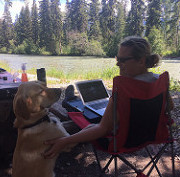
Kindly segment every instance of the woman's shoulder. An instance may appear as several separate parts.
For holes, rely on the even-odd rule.
[[[150,72],[146,72],[148,73],[141,74],[134,77],[134,79],[135,79],[147,82],[153,82],[159,78],[159,74],[157,74]]]

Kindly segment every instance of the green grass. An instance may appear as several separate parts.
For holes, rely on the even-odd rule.
[[[9,73],[11,70],[11,69],[7,63],[5,62],[1,62],[0,60],[0,68],[2,68],[8,71]]]

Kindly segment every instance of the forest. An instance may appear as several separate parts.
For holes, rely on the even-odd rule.
[[[150,43],[152,47],[152,51],[161,55],[162,56],[178,56],[180,53],[179,32],[180,18],[180,0],[71,0],[66,0],[66,10],[62,12],[59,0],[40,0],[38,6],[36,0],[34,0],[31,8],[25,0],[24,5],[13,23],[10,11],[12,0],[4,0],[4,11],[3,16],[0,20],[0,53],[19,54],[44,55],[66,55],[79,56],[83,55],[88,56],[93,56],[114,57],[117,53],[119,45],[123,38],[127,36],[140,36],[146,38]],[[130,4],[130,8],[128,8],[128,1]]]

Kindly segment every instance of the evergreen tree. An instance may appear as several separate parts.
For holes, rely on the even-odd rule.
[[[71,28],[71,19],[70,15],[71,7],[71,2],[70,4],[69,0],[66,0],[66,11],[64,23],[64,27],[66,31],[66,32],[70,32]]]
[[[101,36],[100,29],[99,19],[99,15],[100,7],[99,9],[100,3],[99,5],[99,0],[91,0],[90,7],[90,12],[89,17],[90,15],[89,24],[90,24],[89,37],[91,39],[97,40],[100,39],[100,34]]]
[[[32,36],[33,42],[37,47],[39,44],[39,22],[38,15],[38,11],[37,7],[36,2],[37,1],[33,0],[32,10],[31,14],[32,24]]]
[[[59,5],[59,0],[51,0],[51,7],[50,5],[51,13],[52,26],[52,30],[54,38],[53,42],[54,44],[55,45],[51,45],[51,52],[56,55],[57,54],[61,53],[61,42],[63,34],[63,27],[61,13],[59,6],[60,4]]]
[[[62,42],[63,40],[63,45],[68,45],[69,41],[68,38],[69,40],[69,35],[68,35],[71,29],[71,23],[70,14],[71,2],[70,4],[69,0],[66,0],[66,11],[64,19],[63,28],[63,37]]]
[[[145,10],[144,1],[142,0],[131,0],[131,9],[128,15],[128,17],[126,21],[126,35],[128,36],[135,35],[142,36],[142,35],[144,28],[144,23],[143,25],[144,21],[143,22],[144,18],[144,14]]]
[[[161,22],[162,26],[162,32],[163,30],[164,37],[168,45],[169,45],[168,42],[169,44],[167,37],[167,33],[169,28],[169,24],[170,18],[171,20],[173,6],[171,5],[174,4],[170,2],[173,0],[162,0],[162,6],[161,4],[162,8],[161,7],[162,11],[162,15],[161,13],[162,17],[160,18],[162,18]]]
[[[2,46],[6,47],[7,50],[7,52],[10,46],[10,42],[9,44],[10,40],[14,39],[13,38],[13,27],[12,20],[9,9],[11,6],[11,2],[6,1],[5,4],[3,16],[2,27],[1,34],[2,32],[2,39],[1,44],[2,42]]]
[[[116,25],[116,37],[118,42],[119,40],[119,42],[123,39],[125,35],[124,32],[125,26],[126,16],[125,11],[126,13],[125,8],[126,5],[125,2],[121,1],[119,3],[118,1],[117,8]]]
[[[171,17],[169,21],[169,28],[167,36],[168,41],[172,48],[173,50],[173,47],[176,51],[177,53],[179,50],[179,29],[180,13],[180,1],[178,0],[179,1],[174,1],[173,4],[173,12]]]
[[[116,31],[116,18],[115,14],[116,8],[116,2],[115,0],[111,0],[107,1],[106,0],[102,0],[102,11],[100,13],[100,25],[103,38],[103,43],[104,49],[107,55],[109,56],[113,56],[117,54],[116,47],[117,49],[116,44],[117,46],[115,33]]]
[[[23,16],[22,23],[25,35],[25,37],[27,40],[32,41],[32,27],[31,16],[30,12],[29,7],[30,6],[26,5]]]
[[[3,35],[3,31],[2,28],[3,30],[2,26],[2,22],[3,22],[1,18],[0,20],[0,50],[4,45],[4,40]]]
[[[116,3],[115,5],[116,1],[117,0],[109,0],[108,7],[107,5],[108,9],[108,28],[113,34],[115,31],[115,11]]]
[[[87,5],[85,0],[72,0],[70,7],[71,5],[69,16],[71,23],[71,30],[82,33],[86,33],[87,31],[88,20]]]
[[[106,2],[106,0],[102,0],[101,3],[102,9],[99,15],[100,17],[100,26],[103,38],[104,41],[108,35],[108,26],[107,28],[108,24],[108,6]]]
[[[100,13],[100,25],[103,37],[103,38],[105,41],[109,41],[114,34],[115,30],[115,0],[109,0],[107,3],[107,0],[102,0],[102,11]]]
[[[148,5],[148,10],[147,15],[148,15],[146,23],[146,31],[145,36],[148,36],[150,32],[151,28],[155,27],[155,28],[160,30],[161,28],[161,5],[160,1],[162,0],[151,0],[149,4]]]
[[[16,44],[18,45],[22,44],[24,40],[32,41],[32,26],[30,14],[29,7],[27,6],[24,8],[23,6],[20,12],[20,14],[18,18],[16,19],[15,24],[15,28]]]
[[[148,40],[150,43],[152,48],[152,52],[154,53],[158,53],[159,55],[163,55],[163,52],[165,48],[165,43],[163,35],[160,30],[155,28],[155,25],[150,31],[149,35],[148,36]]]
[[[46,50],[49,51],[51,50],[51,43],[53,39],[53,36],[52,23],[50,9],[49,0],[42,0],[41,2],[40,0],[39,12],[40,28],[40,47],[45,47]]]
[[[24,10],[23,6],[19,15],[19,18],[17,14],[16,16],[14,26],[14,35],[15,45],[17,46],[21,44],[23,40],[22,38],[23,38],[21,31],[21,24],[20,26],[21,22],[21,18],[22,10]]]

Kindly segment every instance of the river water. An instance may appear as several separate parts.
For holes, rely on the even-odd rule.
[[[81,73],[87,71],[93,71],[109,67],[113,67],[116,63],[115,59],[113,58],[102,58],[92,57],[82,56],[78,57],[70,56],[38,56],[22,55],[4,54],[0,54],[0,61],[7,62],[12,70],[17,70],[21,69],[22,62],[23,63],[27,63],[27,69],[35,68],[36,69],[40,68],[44,68],[48,69],[53,68],[60,70],[61,70],[66,73],[74,72],[78,72]],[[162,61],[160,67],[161,69],[169,71],[171,77],[180,80],[180,62],[179,57],[178,59],[168,60],[169,59],[163,60]]]

